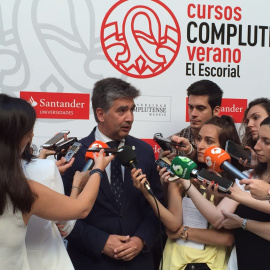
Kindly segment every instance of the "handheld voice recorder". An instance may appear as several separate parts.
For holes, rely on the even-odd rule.
[[[167,180],[172,181],[179,178],[178,176],[175,176],[171,169],[170,162],[168,158],[164,157],[162,158],[160,158],[155,161],[155,163],[161,167],[162,168],[164,168],[164,166],[169,173],[170,171],[170,175],[171,175],[169,179]]]
[[[76,142],[75,142],[68,151],[64,158],[65,158],[67,163],[71,160],[71,159],[78,151],[82,145],[80,144],[82,143]]]

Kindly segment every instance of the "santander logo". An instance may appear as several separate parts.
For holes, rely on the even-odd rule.
[[[101,29],[101,42],[104,53],[111,64],[120,72],[128,76],[138,78],[148,78],[156,76],[168,69],[175,60],[180,48],[181,36],[178,21],[170,9],[160,1],[156,0],[121,0],[116,3],[107,13],[103,21]]]
[[[89,119],[90,95],[88,94],[64,93],[39,92],[32,92],[22,91],[19,96],[24,99],[30,103],[34,108],[36,112],[37,118],[56,119]]]
[[[226,98],[222,98],[222,104],[220,110],[220,115],[228,115],[232,117],[235,123],[241,123],[243,118],[244,118],[244,112],[247,107],[247,99],[238,99]],[[189,122],[188,103],[188,96],[186,99],[186,122]]]
[[[32,106],[33,107],[37,106],[39,104],[34,100],[35,99],[31,96],[28,101]]]

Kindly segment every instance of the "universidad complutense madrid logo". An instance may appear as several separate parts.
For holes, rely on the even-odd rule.
[[[104,18],[101,29],[101,42],[103,50],[109,62],[120,72],[128,76],[136,78],[150,78],[159,75],[169,68],[175,60],[180,49],[181,37],[180,28],[177,20],[172,11],[163,3],[157,0],[121,0],[111,7]]]

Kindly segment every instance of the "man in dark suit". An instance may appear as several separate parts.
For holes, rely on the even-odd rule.
[[[130,169],[121,167],[117,173],[121,179],[119,188],[122,192],[114,191],[116,165],[112,163],[107,166],[102,179],[98,196],[92,210],[87,218],[77,221],[75,226],[68,238],[68,251],[76,270],[92,269],[109,270],[120,269],[149,270],[154,269],[154,261],[152,247],[156,240],[159,233],[159,221],[139,190],[133,187]],[[98,124],[89,135],[81,140],[82,146],[77,154],[73,166],[64,174],[63,179],[66,193],[69,194],[72,187],[72,181],[75,171],[82,169],[85,164],[85,152],[95,140],[106,142],[117,141],[120,147],[124,145],[134,146],[138,161],[138,166],[146,174],[155,195],[158,199],[162,199],[162,190],[154,159],[153,147],[142,141],[129,135],[133,123],[134,99],[141,93],[128,83],[116,78],[107,78],[97,82],[94,87],[92,97],[92,103],[95,119]]]

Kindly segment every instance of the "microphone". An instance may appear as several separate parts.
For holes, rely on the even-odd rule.
[[[138,169],[137,166],[137,157],[131,146],[126,145],[118,149],[120,150],[117,155],[122,165],[131,169],[136,168],[134,169]],[[144,185],[148,192],[148,193],[154,197],[154,194],[152,190],[147,182],[145,182]],[[142,175],[142,173],[139,173],[139,175]]]
[[[83,172],[89,170],[91,170],[93,168],[94,164],[94,156],[93,152],[86,151],[85,157],[86,163],[85,165],[81,171]],[[94,147],[100,147],[102,149],[107,147],[109,146],[105,143],[100,141],[96,141],[92,143],[89,147],[89,148]],[[98,155],[98,153],[95,154]]]
[[[92,152],[86,152],[85,157],[86,163],[81,171],[83,172],[89,170],[91,170],[93,168],[94,164],[94,156]]]
[[[190,177],[196,178],[201,181],[207,180],[206,181],[208,185],[212,180],[216,184],[218,184],[218,189],[223,192],[230,194],[229,188],[232,186],[233,182],[228,180],[213,173],[207,171],[207,170],[203,169],[199,171],[196,169],[197,167],[196,163],[190,159],[186,157],[177,156],[172,160],[171,165],[171,169],[174,173],[175,175],[184,179],[190,179]]]
[[[190,179],[190,177],[195,177],[191,175],[192,171],[192,170],[197,168],[197,164],[192,160],[186,157],[181,156],[177,156],[172,160],[171,165],[171,169],[174,174],[179,177],[185,179]]]
[[[207,149],[204,154],[204,159],[206,164],[212,169],[218,172],[220,172],[224,170],[240,180],[245,178],[246,180],[247,176],[241,172],[230,163],[231,158],[229,154],[224,150],[218,147],[214,146],[212,146]]]

